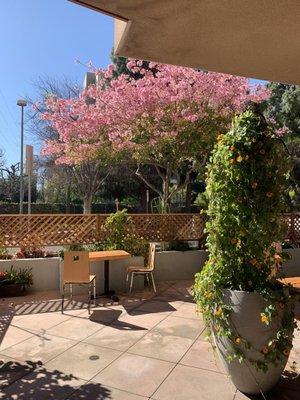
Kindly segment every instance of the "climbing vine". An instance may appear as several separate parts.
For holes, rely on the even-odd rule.
[[[233,330],[230,324],[231,307],[225,304],[222,289],[228,289],[255,292],[263,296],[266,306],[259,316],[262,324],[270,324],[273,318],[279,314],[282,315],[283,322],[282,327],[265,344],[261,349],[261,358],[257,360],[247,360],[255,364],[257,368],[266,371],[269,363],[275,363],[289,354],[294,323],[289,292],[282,290],[277,280],[279,268],[286,257],[277,244],[282,239],[283,229],[280,216],[284,206],[283,201],[289,175],[289,163],[281,143],[263,117],[252,110],[248,110],[234,119],[231,130],[226,135],[220,135],[212,153],[207,170],[208,220],[206,228],[208,234],[207,243],[209,258],[201,272],[197,274],[194,290],[197,303],[208,326],[213,329],[214,334],[228,338],[232,343],[233,350],[226,355],[229,361],[237,359],[241,362],[245,359],[245,350],[251,348],[251,343],[241,336],[238,332]]]

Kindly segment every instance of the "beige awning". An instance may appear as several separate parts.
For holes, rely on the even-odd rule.
[[[116,18],[115,35],[115,53],[122,56],[210,70],[255,78],[289,83],[300,84],[300,0],[70,0],[77,3],[107,14]]]

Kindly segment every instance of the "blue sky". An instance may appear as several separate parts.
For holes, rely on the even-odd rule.
[[[113,22],[111,18],[77,5],[66,0],[2,0],[0,18],[0,147],[5,150],[7,163],[14,163],[19,161],[20,153],[20,109],[16,104],[17,99],[23,96],[35,97],[33,81],[39,76],[61,77],[65,75],[76,81],[83,82],[85,71],[84,67],[74,61],[78,59],[83,63],[92,60],[96,66],[104,67],[110,62],[110,54],[113,43]],[[25,143],[30,144],[34,140],[30,136],[30,132],[26,132]]]
[[[83,64],[92,59],[95,66],[104,67],[110,62],[110,54],[113,43],[113,20],[109,17],[70,2],[66,0],[2,0],[0,18],[0,147],[6,152],[6,160],[8,164],[18,162],[20,157],[20,109],[16,104],[17,99],[23,96],[28,96],[32,99],[36,98],[33,82],[40,76],[57,78],[68,76],[73,80],[82,83],[86,71],[85,67],[74,61],[79,59]],[[33,144],[34,139],[25,128],[25,144]],[[36,152],[40,151],[36,147]]]

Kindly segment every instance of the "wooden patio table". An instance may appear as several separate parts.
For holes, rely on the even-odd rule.
[[[104,291],[103,295],[110,297],[112,297],[114,301],[118,301],[118,300],[117,296],[114,296],[115,292],[116,291],[110,290],[109,276],[109,272],[110,262],[112,260],[127,259],[131,257],[131,254],[123,250],[109,250],[107,251],[95,251],[89,252],[89,260],[91,264],[91,262],[100,261],[104,261]]]

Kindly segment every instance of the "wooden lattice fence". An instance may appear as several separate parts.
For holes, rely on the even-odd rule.
[[[103,241],[107,233],[102,229],[108,214],[89,215],[77,214],[66,214],[62,215],[58,214],[38,215],[34,215],[0,215],[0,246],[13,247],[22,245],[37,245],[41,246],[52,245],[89,244]],[[202,217],[198,214],[132,214],[133,229],[135,233],[150,241],[196,240],[200,240],[203,236],[204,222]]]
[[[82,244],[91,244],[103,241],[107,233],[102,229],[108,214],[93,214],[89,215],[77,214],[47,214],[39,215],[35,214],[33,215],[0,215],[0,246],[13,247],[23,245],[36,245],[40,246]],[[135,233],[150,241],[156,241],[161,242],[166,241],[203,240],[204,234],[204,218],[199,214],[132,214],[133,229]],[[296,246],[300,246],[300,214],[283,214],[287,229],[286,238]]]

